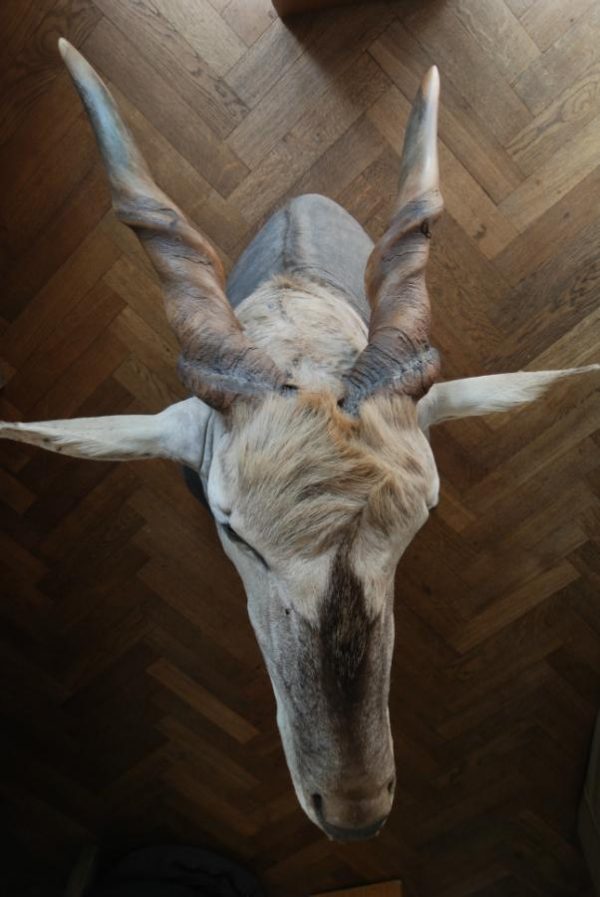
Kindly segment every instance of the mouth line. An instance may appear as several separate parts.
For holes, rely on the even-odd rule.
[[[377,835],[387,820],[387,816],[369,825],[360,829],[348,829],[328,824],[321,818],[319,820],[324,832],[333,840],[343,842],[352,842],[366,840]]]
[[[327,836],[332,840],[343,842],[348,842],[366,840],[378,834],[378,833],[387,820],[387,816],[379,819],[368,826],[363,827],[359,829],[351,829],[338,826],[327,823],[324,817],[322,799],[319,794],[312,794],[312,801],[315,810],[319,825]]]
[[[344,828],[338,825],[332,825],[326,821],[323,812],[323,801],[320,794],[312,794],[312,803],[315,810],[319,826],[331,841],[339,841],[343,842],[358,841],[365,841],[377,835],[386,823],[388,817],[384,816],[369,825],[363,826],[363,828]]]

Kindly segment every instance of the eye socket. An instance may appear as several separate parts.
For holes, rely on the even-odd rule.
[[[232,542],[250,551],[262,564],[268,570],[268,565],[263,557],[231,527],[230,523],[225,523],[220,525]]]
[[[225,523],[221,526],[228,536],[234,543],[239,544],[248,545],[237,532],[233,529],[229,523]]]

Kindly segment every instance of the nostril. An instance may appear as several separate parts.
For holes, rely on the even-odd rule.
[[[389,781],[387,785],[387,789],[389,794],[393,794],[395,786],[395,777],[392,777]]]
[[[317,793],[312,795],[312,800],[314,808],[319,817],[322,813],[322,809],[323,803],[321,795]]]

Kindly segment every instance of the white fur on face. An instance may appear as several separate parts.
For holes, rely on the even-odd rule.
[[[368,768],[390,770],[393,756],[387,699],[393,643],[393,577],[400,556],[427,517],[427,505],[436,498],[438,479],[429,444],[417,425],[413,402],[402,399],[371,400],[358,423],[347,419],[332,396],[303,394],[299,397],[269,397],[260,405],[250,403],[233,411],[211,469],[207,493],[217,520],[230,525],[252,548],[233,542],[222,527],[220,533],[224,549],[238,570],[246,589],[249,615],[271,679],[277,703],[277,718],[287,762],[298,798],[308,816],[318,824],[310,796],[328,783],[342,779],[347,758],[359,754]],[[328,701],[323,669],[323,615],[326,602],[331,600],[332,568],[344,544],[348,546],[348,563],[360,587],[370,668],[360,722],[338,723]],[[266,566],[254,556],[253,549],[265,559]],[[377,635],[368,635],[371,620]]]

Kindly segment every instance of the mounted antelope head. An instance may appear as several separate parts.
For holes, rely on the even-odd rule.
[[[180,376],[192,397],[157,414],[29,423],[2,423],[0,435],[78,457],[109,460],[167,457],[198,472],[225,550],[239,572],[247,592],[249,614],[274,688],[279,729],[297,797],[309,818],[334,839],[361,839],[377,833],[391,810],[395,778],[388,701],[394,635],[393,586],[397,562],[438,501],[439,479],[426,432],[439,421],[506,410],[535,399],[559,378],[598,368],[507,374],[436,384],[440,360],[429,342],[430,312],[425,280],[431,226],[441,213],[436,142],[439,78],[435,67],[426,74],[407,126],[397,202],[390,226],[371,252],[364,276],[371,317],[368,328],[341,291],[298,271],[262,282],[234,312],[226,297],[223,267],[214,249],[155,183],[103,82],[74,48],[62,40],[59,47],[91,120],[107,170],[116,216],[136,233],[162,282],[168,319],[181,345]]]

